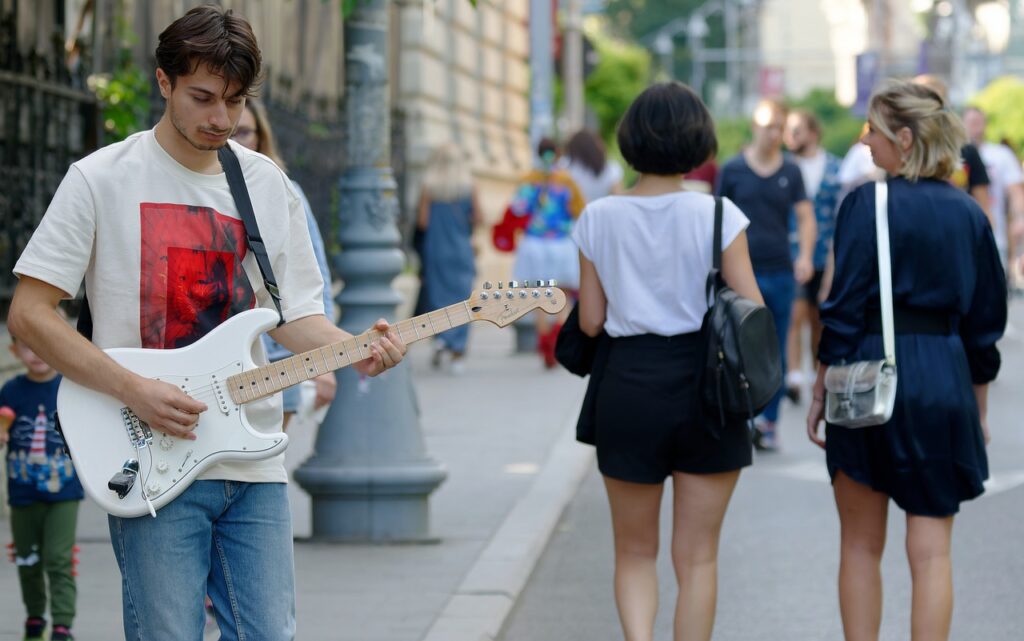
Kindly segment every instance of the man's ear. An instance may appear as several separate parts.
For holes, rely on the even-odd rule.
[[[170,79],[167,75],[161,68],[156,68],[156,77],[161,94],[164,99],[169,99],[172,89],[172,83]]]

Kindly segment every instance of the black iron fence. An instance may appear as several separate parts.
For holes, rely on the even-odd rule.
[[[100,127],[98,107],[92,93],[84,89],[85,68],[80,58],[76,67],[69,67],[65,58],[63,31],[63,6],[53,13],[54,23],[45,26],[51,34],[45,47],[18,42],[19,4],[23,13],[34,5],[13,1],[0,4],[0,186],[0,317],[5,317],[15,283],[12,268],[44,212],[52,196],[70,164],[96,147],[99,141]]]

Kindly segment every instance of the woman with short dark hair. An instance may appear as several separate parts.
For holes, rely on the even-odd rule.
[[[717,552],[721,525],[741,468],[751,463],[751,443],[747,426],[739,420],[720,427],[717,416],[704,420],[698,393],[703,351],[700,329],[709,305],[704,287],[712,265],[715,199],[709,195],[681,190],[682,176],[715,154],[717,144],[712,119],[697,94],[681,83],[663,83],[648,88],[633,102],[619,126],[618,141],[625,159],[641,176],[626,194],[609,196],[587,205],[572,234],[579,247],[580,277],[579,320],[582,331],[591,336],[607,333],[606,351],[592,373],[591,386],[580,417],[581,441],[594,443],[610,503],[615,546],[615,595],[626,641],[652,641],[658,598],[656,569],[660,504],[666,478],[672,477],[674,501],[672,556],[679,588],[675,611],[675,640],[711,639],[717,592]],[[762,302],[749,259],[745,230],[748,218],[727,199],[723,200],[722,268],[725,282],[742,296]]]
[[[985,450],[987,387],[999,371],[1000,357],[996,345],[1007,323],[1006,283],[990,225],[979,204],[947,181],[960,164],[960,150],[966,138],[962,123],[940,95],[923,85],[894,81],[871,97],[864,143],[870,148],[874,163],[888,173],[888,211],[898,386],[892,418],[883,425],[854,429],[828,424],[825,439],[818,437],[824,409],[824,373],[829,364],[883,358],[874,187],[871,183],[854,190],[841,204],[834,236],[835,269],[830,296],[820,310],[824,329],[819,350],[820,367],[807,423],[809,439],[824,448],[841,526],[839,596],[846,641],[878,641],[882,610],[881,557],[884,549],[889,498],[906,512],[906,547],[913,583],[910,638],[915,641],[948,639],[953,600],[950,549],[953,520],[961,502],[980,495],[989,472]]]

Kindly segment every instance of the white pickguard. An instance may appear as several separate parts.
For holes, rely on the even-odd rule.
[[[153,430],[149,441],[137,451],[122,411],[126,407],[120,401],[77,384],[65,377],[58,390],[58,410],[63,433],[85,492],[105,511],[118,517],[135,517],[149,514],[149,509],[143,495],[143,488],[156,510],[180,495],[206,468],[220,461],[265,459],[280,453],[287,447],[288,437],[283,433],[264,434],[249,426],[244,405],[233,402],[226,388],[226,377],[257,367],[251,356],[252,343],[264,332],[275,327],[278,317],[275,311],[259,308],[235,315],[189,347],[171,350],[121,348],[105,350],[110,357],[134,373],[180,386],[189,395],[207,404],[208,410],[201,415],[195,431],[196,441],[184,440]],[[122,500],[107,484],[129,458],[139,461],[139,474],[129,493]]]

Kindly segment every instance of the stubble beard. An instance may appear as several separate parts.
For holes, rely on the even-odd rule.
[[[190,137],[185,127],[176,116],[173,106],[169,108],[170,121],[177,133],[195,149],[201,151],[215,151],[227,144],[226,139],[223,143],[214,145],[208,144],[198,143]]]

